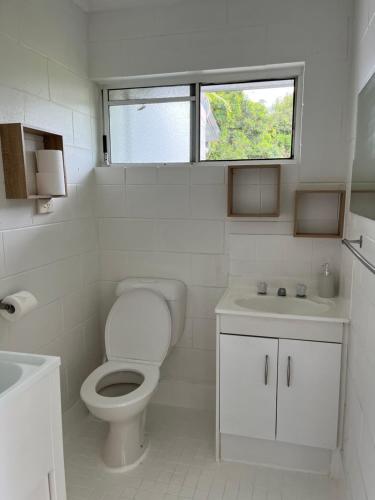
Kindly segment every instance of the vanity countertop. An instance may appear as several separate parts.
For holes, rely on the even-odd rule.
[[[275,318],[293,320],[302,320],[320,322],[345,323],[349,323],[349,316],[347,310],[347,304],[345,300],[341,298],[324,299],[313,295],[305,298],[298,298],[291,296],[283,297],[279,297],[273,294],[263,296],[258,294],[250,287],[244,288],[228,288],[225,292],[215,308],[215,313],[219,315],[232,315],[252,317]]]

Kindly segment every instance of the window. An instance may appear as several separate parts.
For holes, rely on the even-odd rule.
[[[216,83],[201,83],[183,85],[104,90],[105,131],[109,137],[110,163],[131,164],[209,162],[263,160],[294,160],[297,86],[297,77],[286,78],[255,80],[242,82]]]
[[[292,159],[293,155],[294,104],[295,84],[294,79],[223,84],[205,85],[200,86],[200,161],[213,160]]]
[[[191,161],[191,137],[192,105],[191,86],[172,86],[170,87],[158,87],[112,90],[108,90],[108,93],[111,163],[174,163]]]

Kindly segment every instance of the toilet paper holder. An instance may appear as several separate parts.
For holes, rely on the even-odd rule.
[[[11,304],[5,303],[2,301],[0,301],[0,310],[5,310],[10,314],[14,314],[15,310],[15,307]]]

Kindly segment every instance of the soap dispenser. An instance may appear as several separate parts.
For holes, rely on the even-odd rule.
[[[318,289],[318,293],[320,297],[325,298],[330,298],[335,297],[335,279],[334,274],[330,271],[328,262],[322,265],[323,271],[319,276]]]

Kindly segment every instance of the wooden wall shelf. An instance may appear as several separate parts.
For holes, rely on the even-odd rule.
[[[343,233],[345,210],[345,191],[339,189],[333,190],[316,189],[318,190],[300,190],[295,192],[294,232],[295,237],[334,238],[341,238]]]
[[[252,217],[256,218],[261,217],[279,217],[280,213],[280,187],[281,165],[246,165],[244,166],[228,166],[228,175],[227,212],[228,217]]]
[[[42,142],[40,149],[52,149],[64,152],[63,143],[63,138],[61,135],[36,128],[26,126],[21,123],[10,123],[8,124],[0,124],[0,134],[3,163],[6,198],[11,199],[43,199],[55,197],[65,197],[68,195],[55,196],[39,195],[36,191],[35,175],[36,171],[34,156],[32,152],[26,150],[26,141],[28,136]],[[65,191],[67,194],[66,172],[64,163]],[[28,161],[28,154],[32,153],[32,161]]]

